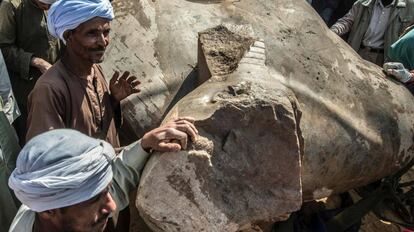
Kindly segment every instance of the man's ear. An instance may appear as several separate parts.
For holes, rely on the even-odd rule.
[[[73,30],[69,30],[64,32],[63,37],[65,40],[67,44],[70,40],[71,42],[71,39],[73,35]]]
[[[60,213],[59,209],[51,209],[53,210],[49,210],[37,213],[40,218],[40,219],[45,220],[54,220],[61,215],[59,215]]]

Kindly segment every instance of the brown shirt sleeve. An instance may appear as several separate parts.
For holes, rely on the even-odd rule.
[[[28,131],[26,137],[26,142],[35,136],[44,132],[54,129],[65,128],[64,114],[65,106],[65,101],[64,94],[57,88],[50,83],[37,83],[35,87],[29,96],[28,103],[29,112],[27,124]]]

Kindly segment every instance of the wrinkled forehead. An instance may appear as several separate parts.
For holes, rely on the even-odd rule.
[[[76,28],[74,29],[77,30],[83,31],[96,30],[102,30],[102,31],[110,29],[110,20],[105,18],[99,17],[95,17],[82,23]]]

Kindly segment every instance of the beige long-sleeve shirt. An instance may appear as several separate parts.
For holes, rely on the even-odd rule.
[[[134,143],[123,149],[119,155],[113,160],[113,180],[110,192],[117,206],[117,210],[123,210],[129,203],[129,193],[136,188],[139,182],[141,170],[142,171],[149,156],[142,148],[139,141]],[[26,206],[22,205],[16,215],[8,232],[31,232],[33,227],[36,213],[32,211]]]

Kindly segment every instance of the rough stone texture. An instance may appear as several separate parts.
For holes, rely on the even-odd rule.
[[[276,82],[265,65],[264,46],[262,42],[253,43],[253,39],[243,39],[252,45],[251,49],[239,63],[236,71],[227,76],[223,76],[222,70],[230,70],[235,64],[222,57],[231,57],[231,54],[245,54],[246,46],[234,46],[239,39],[229,30],[218,27],[200,34],[201,39],[206,34],[219,38],[225,38],[230,42],[221,49],[221,57],[212,52],[205,53],[212,78],[181,100],[177,106],[173,108],[167,118],[173,118],[179,115],[190,115],[196,118],[196,125],[201,135],[188,151],[171,154],[157,154],[152,157],[144,171],[137,198],[137,206],[144,219],[154,231],[235,231],[243,229],[249,229],[251,225],[265,221],[275,221],[287,219],[288,214],[299,209],[302,201],[300,177],[300,153],[301,149],[298,131],[299,113],[296,107],[296,101],[291,91]],[[214,40],[201,40],[205,51],[214,44]],[[180,214],[173,213],[178,207]],[[153,194],[155,189],[162,194]],[[257,53],[263,56],[256,57]]]
[[[247,120],[251,120],[270,109],[284,109],[286,118],[291,118],[295,111],[293,102],[297,102],[297,106],[302,112],[302,119],[295,121],[304,141],[301,171],[302,197],[305,201],[324,197],[363,185],[390,174],[401,167],[413,154],[414,120],[414,99],[404,86],[386,78],[379,67],[364,61],[347,45],[329,30],[304,0],[185,1],[181,0],[155,1],[151,0],[127,0],[116,2],[117,20],[112,24],[115,33],[104,70],[127,69],[141,75],[143,82],[143,92],[130,98],[125,105],[127,113],[125,117],[137,135],[161,122],[173,104],[198,84],[196,67],[198,46],[198,33],[220,25],[248,25],[266,45],[266,63],[271,81],[260,84],[260,75],[248,78],[243,85],[240,78],[220,79],[232,88],[223,87],[218,78],[204,84],[177,104],[168,117],[187,115],[196,117],[202,123],[200,127],[220,128],[224,126],[210,117],[216,113],[223,112],[237,116],[238,110],[229,106],[246,104]],[[171,186],[165,177],[156,187],[146,180],[154,175],[162,175],[164,166],[188,163],[187,156],[182,157],[177,154],[167,154],[163,156],[156,155],[150,162],[142,182],[155,189],[141,185],[143,190],[161,198],[167,196],[158,188]],[[162,209],[171,217],[183,214],[181,199],[188,199],[182,191],[175,190],[171,187],[168,191],[177,195],[169,195],[168,205],[154,205],[150,207]],[[270,98],[270,102],[253,92],[252,98],[257,104],[231,97],[232,93],[251,88],[256,91],[263,86],[268,89],[276,88],[274,97],[279,94],[279,98]],[[196,214],[208,218],[227,218],[229,222],[214,223],[221,226],[225,224],[232,228],[244,225],[229,212],[223,216],[212,211]],[[219,92],[232,98],[218,98],[220,104],[207,104],[212,95]],[[202,128],[202,135],[214,144],[223,140],[222,136],[213,141],[214,135]],[[244,131],[236,125],[245,117],[241,112],[239,119],[233,116],[230,127]],[[146,221],[167,220],[156,216],[147,215]],[[148,204],[140,194],[137,201],[143,207]],[[185,174],[189,175],[197,169],[193,165]],[[285,154],[277,153],[278,160],[285,160]],[[283,139],[284,133],[278,133],[275,139]],[[293,127],[288,127],[287,131],[293,136]],[[296,207],[286,207],[286,214]],[[222,210],[218,202],[214,209]],[[224,108],[215,108],[210,105],[220,105]],[[256,213],[267,216],[266,211]],[[199,181],[194,174],[191,180]],[[252,125],[247,129],[253,129],[257,125]],[[239,73],[238,77],[248,75]],[[231,76],[240,71],[240,67]],[[272,133],[266,127],[266,133]],[[280,212],[274,212],[277,218]],[[197,207],[193,205],[195,213]]]
[[[253,42],[251,38],[241,36],[235,33],[227,33],[230,31],[226,27],[221,25],[211,30],[199,34],[198,67],[198,79],[200,84],[211,78],[213,72],[214,77],[225,76],[235,71],[246,50],[248,49]]]

